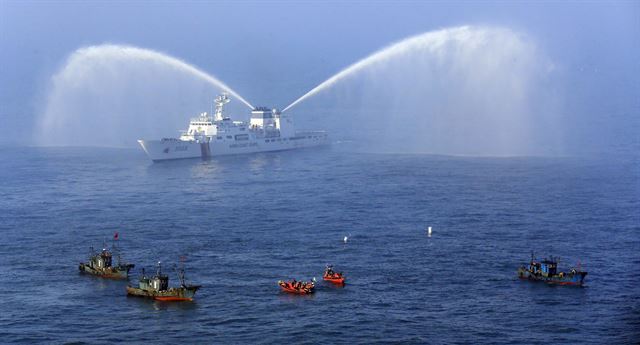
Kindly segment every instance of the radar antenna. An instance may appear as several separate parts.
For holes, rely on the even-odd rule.
[[[229,98],[227,93],[223,93],[218,96],[214,99],[215,105],[215,120],[218,121],[222,121],[223,119],[223,109],[224,105],[230,102],[230,98]]]

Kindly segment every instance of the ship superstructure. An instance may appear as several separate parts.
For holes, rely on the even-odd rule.
[[[227,94],[221,94],[215,100],[215,109],[214,114],[202,113],[196,118],[191,119],[189,126],[178,138],[166,138],[159,140],[138,140],[143,149],[153,161],[201,157],[205,158],[213,156],[270,151],[285,150],[323,145],[328,143],[327,133],[323,131],[296,131],[291,118],[277,110],[264,107],[257,107],[252,110],[249,122],[243,121],[235,121],[223,114],[224,106],[231,101]]]

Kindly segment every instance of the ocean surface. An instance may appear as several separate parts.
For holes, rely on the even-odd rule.
[[[153,164],[140,149],[2,147],[0,156],[0,343],[36,344],[191,343],[345,344],[349,343],[458,344],[570,343],[593,344],[637,344],[640,340],[640,168],[639,160],[621,157],[486,158],[360,153],[335,145],[329,148],[176,161]],[[194,302],[171,303],[126,297],[125,282],[100,279],[78,273],[78,263],[87,259],[90,247],[101,248],[105,240],[109,246],[116,230],[125,260],[136,264],[130,282],[135,284],[143,266],[151,273],[157,261],[162,261],[174,284],[178,283],[172,267],[184,255],[188,281],[203,285]],[[532,250],[539,256],[559,255],[563,270],[579,264],[589,272],[584,288],[554,286],[517,280],[516,269],[528,260]],[[328,262],[347,275],[348,283],[343,289],[320,282],[313,296],[293,296],[278,291],[277,280],[319,278]],[[432,237],[425,235],[427,226],[434,228]]]

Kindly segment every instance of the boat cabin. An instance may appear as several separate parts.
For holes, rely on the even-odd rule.
[[[553,276],[557,274],[557,261],[556,261],[552,259],[544,259],[540,264],[540,269],[543,276]]]
[[[91,256],[91,266],[95,268],[99,268],[102,269],[112,267],[112,255],[107,249],[103,249],[101,253],[96,255]]]
[[[550,259],[545,259],[539,262],[534,259],[531,260],[528,269],[529,272],[535,275],[540,275],[546,277],[550,277],[555,275],[559,272],[557,272],[558,261],[552,258]]]
[[[150,287],[155,290],[160,291],[164,291],[168,289],[168,277],[167,275],[163,275],[161,276],[155,276],[151,279],[150,283]]]
[[[151,278],[146,277],[144,270],[143,268],[142,272],[142,276],[139,282],[139,288],[144,290],[148,290],[163,291],[168,290],[168,283],[169,279],[167,275],[163,274],[161,270],[161,265],[159,261],[157,270],[156,275]]]

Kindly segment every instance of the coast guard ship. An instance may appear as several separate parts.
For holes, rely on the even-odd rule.
[[[327,133],[323,131],[311,131],[299,132],[295,131],[291,118],[275,109],[271,110],[265,107],[258,107],[252,110],[250,122],[240,121],[235,121],[223,115],[223,108],[230,100],[227,94],[221,94],[215,100],[215,112],[212,116],[206,113],[201,113],[199,117],[191,119],[188,129],[178,138],[166,138],[159,140],[138,140],[143,149],[154,162],[165,160],[216,156],[245,153],[285,150],[323,145],[328,143]]]

